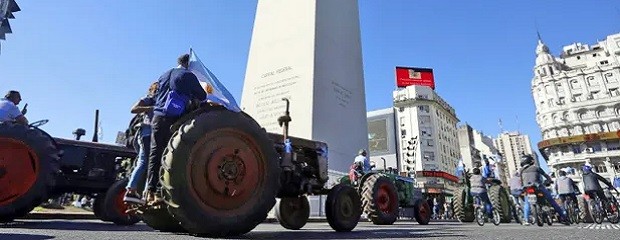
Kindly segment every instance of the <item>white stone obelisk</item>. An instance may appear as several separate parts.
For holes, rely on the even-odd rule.
[[[290,98],[290,112],[292,120],[289,126],[289,135],[297,137],[321,141],[328,143],[329,169],[347,173],[360,148],[367,149],[368,141],[365,94],[358,5],[357,0],[258,0],[241,102],[241,108],[259,122],[269,132],[282,133],[276,119],[285,112],[283,97]]]

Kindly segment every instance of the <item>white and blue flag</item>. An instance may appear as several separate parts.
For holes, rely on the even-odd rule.
[[[456,176],[460,178],[463,174],[465,169],[465,166],[463,162],[463,159],[459,159],[459,161],[456,168],[455,173]]]
[[[207,93],[207,100],[214,102],[221,105],[234,112],[240,112],[241,110],[234,98],[230,93],[211,71],[203,64],[197,56],[193,49],[190,49],[189,70],[194,73]]]

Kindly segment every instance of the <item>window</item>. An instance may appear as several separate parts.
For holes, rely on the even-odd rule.
[[[587,81],[589,86],[598,86],[598,83],[593,76],[589,76],[588,78],[587,76]]]
[[[613,77],[613,74],[611,73],[606,73],[605,76],[606,82],[609,83],[616,83],[617,81],[617,79]]]
[[[580,89],[581,87],[578,81],[576,80],[571,80],[570,83],[572,89]]]
[[[428,151],[424,151],[423,154],[424,159],[430,161],[435,161],[435,157],[434,152]]]
[[[611,88],[609,89],[609,93],[612,97],[619,96],[620,94],[620,90],[619,92],[618,88]]]
[[[427,139],[427,146],[434,146],[434,140],[432,139]]]
[[[421,127],[420,129],[422,137],[423,136],[428,137],[432,137],[432,129],[429,127]]]
[[[600,91],[592,91],[591,94],[592,99],[596,99],[600,97],[599,95]]]
[[[430,124],[431,122],[430,116],[420,116],[419,119],[420,124]]]
[[[583,99],[582,100],[582,95],[580,94],[574,94],[573,96],[574,100],[578,102],[578,101],[582,101]]]
[[[560,93],[564,92],[564,90],[561,83],[557,83],[556,86],[557,92]]]
[[[430,109],[431,108],[427,105],[419,105],[418,107],[419,111],[426,113],[429,113]]]
[[[581,112],[578,112],[578,117],[581,121],[582,120],[587,118],[587,112],[583,111],[579,111]]]
[[[606,65],[609,64],[608,60],[603,60],[605,61],[600,61],[601,66],[602,65]]]

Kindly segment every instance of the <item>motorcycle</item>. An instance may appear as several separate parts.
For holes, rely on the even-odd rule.
[[[543,193],[533,186],[528,186],[530,187],[525,187],[525,191],[527,200],[530,206],[530,216],[534,218],[533,221],[530,218],[530,222],[535,222],[538,226],[542,227],[546,222],[550,227],[553,222],[552,216],[553,216],[551,212],[553,208],[549,206],[547,202]]]

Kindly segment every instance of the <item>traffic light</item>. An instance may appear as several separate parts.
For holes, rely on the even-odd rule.
[[[13,19],[15,18],[13,13],[16,12],[21,11],[21,10],[15,1],[16,0],[0,0],[0,40],[5,40],[6,38],[6,34],[8,33],[12,33],[12,30],[9,23],[9,19]]]

